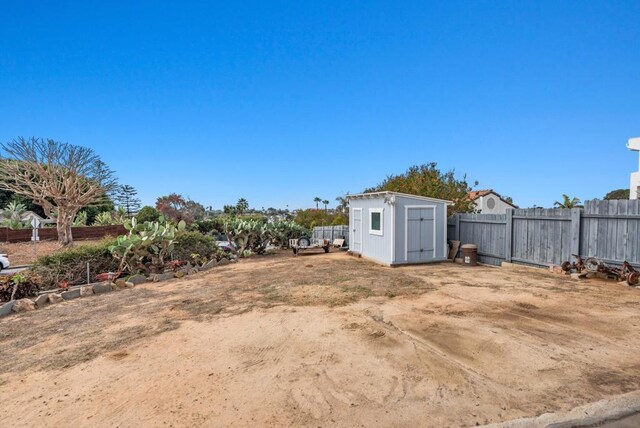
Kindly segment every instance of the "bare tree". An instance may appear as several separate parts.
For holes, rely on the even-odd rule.
[[[19,138],[1,145],[4,152],[0,159],[0,188],[5,189],[30,198],[44,209],[45,215],[57,218],[58,243],[65,246],[73,244],[71,228],[74,219],[79,210],[87,206],[104,202],[105,196],[115,188],[116,182],[113,173],[92,149],[59,142],[49,139],[30,138],[30,139]]]

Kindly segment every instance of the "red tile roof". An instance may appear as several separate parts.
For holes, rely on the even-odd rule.
[[[474,200],[482,196],[485,196],[491,193],[495,193],[492,189],[488,189],[486,190],[477,190],[468,192],[468,195],[469,199]]]

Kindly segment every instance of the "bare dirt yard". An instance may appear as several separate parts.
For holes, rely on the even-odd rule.
[[[252,258],[186,278],[61,303],[33,312],[0,319],[0,426],[414,426],[470,426],[559,411],[640,388],[640,290],[605,282],[578,282],[540,270],[483,267],[467,268],[450,263],[389,269],[340,253],[294,256],[284,253]]]

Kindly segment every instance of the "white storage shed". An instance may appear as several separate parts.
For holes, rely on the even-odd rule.
[[[447,260],[448,253],[447,238],[447,206],[453,202],[444,200],[393,192],[373,192],[346,196],[349,202],[349,247],[349,251],[388,266],[442,261]]]

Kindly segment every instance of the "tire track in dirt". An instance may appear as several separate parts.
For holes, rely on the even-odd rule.
[[[395,333],[407,338],[412,343],[416,350],[416,356],[421,363],[424,363],[418,351],[420,349],[437,358],[443,363],[464,373],[469,383],[475,385],[476,383],[483,384],[483,387],[490,387],[497,391],[499,388],[512,389],[510,385],[503,384],[456,359],[451,357],[445,352],[411,333],[400,328],[390,321],[386,321],[382,315],[373,315],[364,311],[367,316],[387,330]]]
[[[525,319],[525,320],[541,324],[557,329],[562,330],[562,333],[557,333],[569,338],[570,336],[563,333],[568,330],[573,333],[573,337],[587,338],[611,346],[625,348],[633,352],[637,352],[638,348],[633,346],[625,341],[615,341],[602,336],[601,334],[595,334],[576,328],[569,323],[553,322],[516,312],[507,309],[501,310],[496,310],[495,305],[494,306],[474,300],[465,299],[461,297],[439,290],[438,293],[451,299],[465,302],[475,306],[480,306],[487,310],[486,314],[495,314],[493,321],[504,319],[503,315],[508,315],[515,318]],[[548,338],[536,335],[532,332],[510,324],[509,328],[503,328],[509,334],[510,329],[517,329],[522,333],[540,338],[546,341]],[[510,334],[514,339],[520,336]]]

